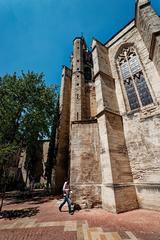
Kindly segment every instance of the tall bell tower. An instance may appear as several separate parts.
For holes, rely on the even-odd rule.
[[[73,44],[73,49],[72,68],[72,78],[71,97],[71,114],[70,121],[75,121],[82,120],[85,118],[84,107],[84,97],[85,93],[84,82],[84,73],[83,54],[84,50],[86,46],[85,43],[84,39],[80,37],[78,37],[74,39]]]

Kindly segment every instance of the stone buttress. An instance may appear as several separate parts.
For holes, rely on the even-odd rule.
[[[95,87],[96,91],[97,113],[98,126],[100,139],[100,157],[101,163],[102,181],[101,194],[102,200],[102,204],[103,208],[113,212],[121,212],[130,210],[138,207],[135,189],[133,185],[133,180],[125,141],[122,118],[119,112],[117,100],[115,90],[115,82],[112,76],[109,61],[107,48],[99,42],[93,39],[92,46],[92,51],[94,70]]]

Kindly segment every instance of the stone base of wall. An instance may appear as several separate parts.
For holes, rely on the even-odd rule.
[[[73,202],[77,204],[79,204],[82,209],[88,208],[88,209],[96,207],[102,207],[101,194],[101,186],[97,184],[88,184],[86,185],[77,185],[71,186],[72,192],[72,197],[71,197]]]
[[[102,208],[105,209],[110,212],[116,213],[116,206],[115,199],[115,195],[113,187],[102,186]]]
[[[73,185],[71,186],[72,192],[72,201],[76,203],[77,204],[79,204],[82,209],[87,208],[101,207],[109,212],[118,213],[129,211],[139,208],[138,202],[137,200],[135,186],[103,186],[98,184],[91,185],[93,184],[84,184],[80,185]]]
[[[116,212],[119,213],[133,210],[139,208],[138,202],[137,200],[136,191],[134,186],[115,186],[114,188],[115,192],[116,208]]]
[[[148,183],[137,184],[136,187],[138,203],[139,203],[139,207],[145,209],[149,209],[153,210],[160,211],[160,184]]]
[[[121,184],[109,184],[105,186],[102,186],[102,207],[108,211],[110,212],[119,213],[133,210],[139,208],[137,199],[135,187],[133,186],[129,186]]]

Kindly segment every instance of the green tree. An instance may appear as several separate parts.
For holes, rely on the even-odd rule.
[[[34,159],[33,154],[38,140],[48,138],[50,138],[52,125],[55,113],[58,95],[57,93],[57,89],[55,86],[47,87],[44,82],[44,76],[42,73],[38,74],[39,73],[30,72],[24,73],[22,72],[21,76],[17,76],[15,73],[12,75],[7,75],[1,78],[0,79],[0,143],[0,151],[4,145],[9,146],[15,145],[20,149],[25,146],[27,153],[26,163],[26,167],[30,175],[32,173],[31,169],[32,169]],[[3,156],[1,156],[1,164],[3,161]]]

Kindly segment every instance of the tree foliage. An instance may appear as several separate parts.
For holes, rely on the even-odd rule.
[[[33,161],[34,151],[38,140],[48,138],[50,138],[51,134],[51,130],[55,113],[56,106],[58,97],[57,90],[56,86],[47,87],[44,82],[44,76],[42,73],[38,74],[39,73],[30,72],[24,73],[22,72],[21,76],[17,76],[15,72],[13,75],[7,75],[0,78],[0,152],[2,152],[8,148],[8,151],[12,151],[14,154],[13,145],[20,149],[25,146],[27,153],[27,159],[26,166],[31,173],[30,168],[33,166],[32,161]],[[6,159],[2,153],[0,156],[0,163],[3,164]]]
[[[50,136],[50,129],[55,111],[55,107],[57,96],[55,87],[46,87],[43,78],[43,74],[39,74],[31,72],[26,73],[22,73],[22,75],[17,78],[16,74],[11,75],[7,75],[0,79],[0,100],[1,98],[0,107],[0,144],[4,144],[13,143],[14,141],[19,142],[27,143],[38,138],[42,139]]]

